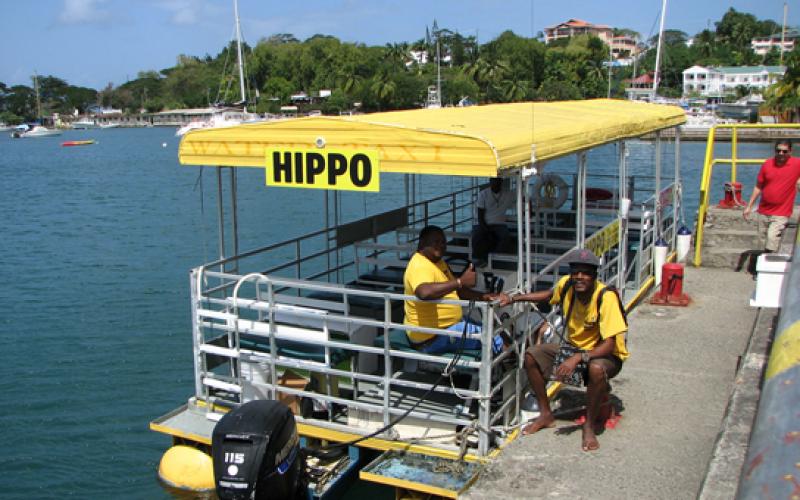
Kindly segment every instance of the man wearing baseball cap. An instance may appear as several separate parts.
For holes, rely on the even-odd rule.
[[[503,293],[500,298],[500,306],[516,302],[548,302],[553,305],[560,305],[566,321],[564,339],[577,348],[576,353],[554,367],[554,361],[559,350],[559,344],[552,343],[529,346],[525,354],[524,365],[531,388],[536,393],[541,415],[523,429],[523,434],[530,434],[555,425],[555,421],[546,392],[546,380],[550,378],[561,380],[570,376],[579,366],[584,366],[583,379],[587,389],[587,413],[583,427],[582,450],[587,451],[597,450],[599,446],[594,425],[600,413],[601,404],[607,401],[610,390],[609,380],[618,374],[624,361],[629,355],[625,343],[627,325],[617,293],[605,293],[607,286],[597,280],[599,260],[589,249],[574,249],[564,258],[570,267],[570,274],[559,279],[553,289],[509,296]]]

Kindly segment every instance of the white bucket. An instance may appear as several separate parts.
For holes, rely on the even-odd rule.
[[[653,247],[653,259],[655,282],[656,287],[660,286],[662,275],[662,267],[666,260],[668,248],[667,243],[663,239],[659,238],[655,243]]]
[[[691,242],[691,233],[685,227],[681,227],[678,231],[676,237],[676,254],[677,262],[685,262],[690,250]]]

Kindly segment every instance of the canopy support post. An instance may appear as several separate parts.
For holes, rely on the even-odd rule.
[[[233,256],[239,256],[239,251],[238,230],[237,187],[238,173],[236,169],[232,167],[228,167],[230,175],[230,188],[231,210],[232,231],[233,245]],[[233,272],[238,274],[238,258],[234,263]]]
[[[621,139],[618,143],[619,164],[618,195],[618,211],[619,231],[618,240],[619,244],[618,253],[618,265],[617,288],[623,301],[626,287],[627,267],[627,235],[628,209],[631,200],[628,199],[627,186],[626,143]]]
[[[660,190],[661,180],[662,140],[661,131],[656,131],[655,136],[655,187],[654,210],[654,238],[657,239],[661,237],[661,218],[660,213],[661,209]]]
[[[218,221],[219,243],[218,241],[219,259],[221,260],[225,259],[225,241],[224,218],[223,193],[222,184],[222,167],[216,167],[217,181],[217,190],[218,212]],[[224,264],[220,264],[220,272],[225,272],[225,268]]]
[[[582,151],[577,154],[578,173],[577,174],[577,192],[573,196],[577,196],[576,213],[576,246],[582,248],[585,241],[585,214],[586,202],[585,197],[586,185],[586,152]]]

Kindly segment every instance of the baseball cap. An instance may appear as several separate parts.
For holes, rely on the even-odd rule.
[[[588,265],[596,267],[600,267],[600,262],[597,256],[591,251],[587,249],[575,249],[570,251],[565,258],[565,262],[571,265]]]

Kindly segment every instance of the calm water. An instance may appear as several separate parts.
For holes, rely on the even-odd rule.
[[[71,131],[58,138],[11,140],[4,133],[0,139],[0,281],[0,335],[0,393],[5,397],[0,417],[0,495],[4,498],[171,498],[156,481],[157,462],[171,440],[148,430],[148,422],[184,402],[193,390],[188,287],[188,269],[216,257],[216,232],[213,170],[179,166],[173,129],[117,129],[95,131]],[[263,172],[245,168],[239,176],[241,249],[249,249],[322,227],[323,193],[264,188]],[[399,176],[383,176],[381,196],[352,194],[343,199],[343,211],[350,219],[396,207],[404,186]],[[683,143],[688,218],[693,219],[705,143]],[[632,172],[643,172],[652,159],[652,144],[636,142],[631,153]],[[590,156],[590,170],[600,171],[616,154],[611,146]],[[460,181],[441,179],[421,185],[422,196],[461,185]],[[744,145],[740,157],[769,155],[769,145]],[[87,147],[61,148],[60,141],[93,138],[100,143]],[[754,171],[739,174],[749,196]],[[553,169],[570,169],[574,161],[554,163]],[[672,173],[672,162],[667,160],[663,169]]]

